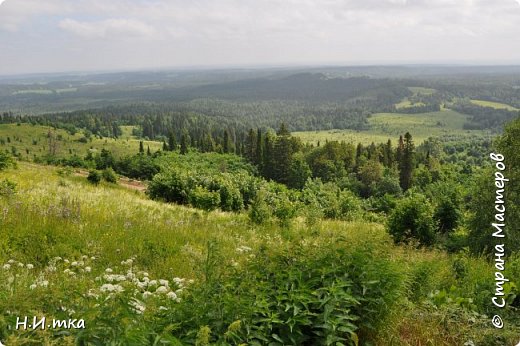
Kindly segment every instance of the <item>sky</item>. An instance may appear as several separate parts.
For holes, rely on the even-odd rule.
[[[432,64],[520,64],[520,0],[89,0],[0,0],[0,75],[52,72],[128,70],[188,67],[221,67],[317,65]]]

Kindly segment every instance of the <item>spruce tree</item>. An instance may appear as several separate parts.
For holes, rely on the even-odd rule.
[[[139,153],[142,154],[144,153],[144,146],[143,141],[140,141],[139,144]]]
[[[189,136],[188,135],[186,131],[183,131],[181,138],[180,149],[180,153],[183,155],[187,153],[188,151]]]
[[[413,170],[415,165],[415,147],[412,138],[411,134],[408,132],[405,134],[401,159],[399,163],[400,175],[400,182],[401,188],[405,191],[411,187],[412,183]]]
[[[286,128],[285,124],[282,123],[277,136],[274,148],[273,157],[276,164],[273,168],[274,172],[274,180],[287,185],[289,184],[290,174],[292,162],[292,156],[293,152],[292,147],[290,132]]]
[[[262,133],[260,129],[259,130],[258,128],[256,137],[257,139],[255,155],[254,163],[261,169],[262,164],[263,160],[264,150],[264,143]]]
[[[174,151],[177,149],[177,145],[174,132],[171,130],[170,129],[168,136],[168,147],[169,151]]]

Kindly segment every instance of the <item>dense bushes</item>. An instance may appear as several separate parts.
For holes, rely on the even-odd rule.
[[[200,331],[204,328],[206,340],[210,344],[293,345],[357,345],[359,339],[373,333],[374,329],[381,325],[395,305],[404,285],[403,274],[390,259],[379,252],[377,244],[347,244],[339,239],[314,239],[310,242],[286,244],[282,246],[270,244],[251,254],[248,248],[241,249],[242,256],[238,265],[226,267],[225,260],[212,248],[204,265],[207,271],[203,286],[193,287],[173,316],[173,322],[177,327],[176,335],[182,335],[181,341],[187,344],[197,344],[201,335]]]
[[[427,200],[424,195],[418,194],[410,194],[401,201],[389,216],[388,221],[388,228],[389,232],[394,238],[395,242],[406,242],[414,239],[423,245],[433,245],[435,238],[435,224],[433,220],[433,216],[431,204]]]

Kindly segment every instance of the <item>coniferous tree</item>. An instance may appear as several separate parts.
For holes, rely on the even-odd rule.
[[[404,148],[404,143],[402,135],[401,134],[398,143],[398,145],[396,149],[396,160],[399,166],[402,159]]]
[[[227,130],[224,131],[223,144],[223,152],[226,153],[230,153],[231,151],[231,142],[229,136],[229,134]]]
[[[188,131],[183,131],[181,138],[180,149],[180,153],[183,155],[187,153],[188,151],[189,136],[187,132]]]
[[[413,170],[415,165],[415,147],[412,138],[411,133],[407,132],[404,138],[403,148],[401,160],[399,164],[400,174],[400,182],[401,188],[405,191],[411,187],[412,183]]]
[[[143,141],[140,141],[139,144],[139,153],[142,154],[144,153],[144,146]]]
[[[270,132],[266,132],[264,139],[264,150],[263,161],[262,165],[263,171],[263,176],[268,179],[274,179],[273,158],[274,144],[275,138]]]
[[[174,132],[171,130],[170,129],[168,136],[168,147],[169,151],[174,151],[177,149],[177,145]]]
[[[385,165],[388,167],[391,167],[393,163],[394,157],[392,146],[392,143],[390,139],[389,138],[385,146],[385,157],[386,161]]]
[[[244,155],[250,162],[255,162],[256,156],[256,152],[257,148],[256,147],[257,143],[256,132],[251,128],[248,133],[246,140],[245,150]]]
[[[274,148],[273,157],[276,164],[273,168],[274,174],[274,180],[287,185],[289,183],[292,160],[293,151],[290,133],[283,122],[279,129]]]
[[[263,162],[264,148],[264,143],[262,133],[260,129],[259,130],[258,128],[256,137],[257,139],[255,155],[254,163],[261,169],[261,167]]]

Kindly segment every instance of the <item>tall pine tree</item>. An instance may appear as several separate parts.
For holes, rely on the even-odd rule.
[[[413,172],[415,165],[415,147],[411,135],[408,131],[404,136],[404,140],[401,159],[399,163],[400,175],[400,182],[401,188],[405,191],[409,189],[412,184],[412,180]]]

